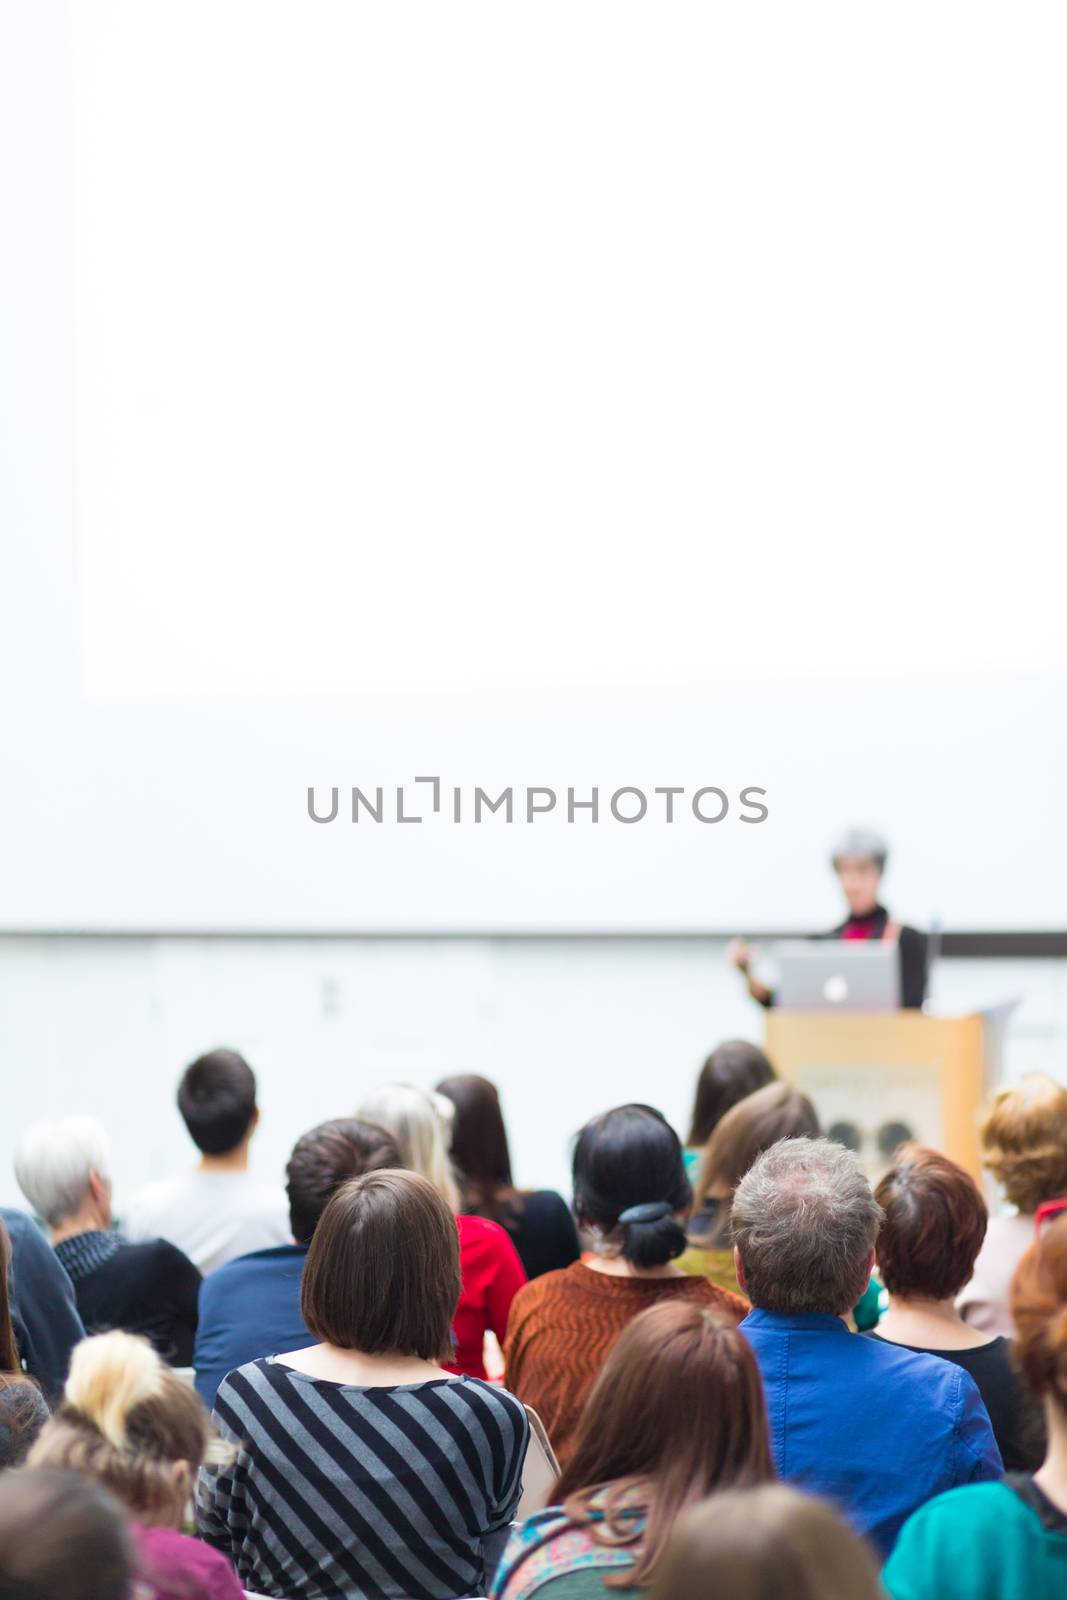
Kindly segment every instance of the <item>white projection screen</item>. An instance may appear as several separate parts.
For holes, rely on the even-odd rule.
[[[746,8],[619,3],[351,5],[350,0],[75,0],[18,23],[39,33],[40,81],[12,84],[11,118],[37,134],[54,182],[13,191],[8,211],[55,266],[22,282],[10,384],[24,383],[12,439],[49,414],[52,457],[16,449],[20,605],[13,632],[33,660],[8,723],[35,758],[0,801],[11,852],[0,922],[11,928],[368,931],[693,932],[818,926],[836,915],[825,848],[852,821],[882,827],[895,846],[889,887],[897,914],[961,929],[1062,927],[1066,876],[1056,841],[1064,780],[1062,596],[1048,564],[1063,538],[1067,243],[1055,164],[1067,133],[1046,8],[996,15],[907,5],[879,16],[846,5]],[[697,790],[723,790],[729,813],[709,824],[690,805]],[[640,822],[611,814],[618,789],[648,797]],[[762,790],[766,821],[742,822],[742,790]],[[554,791],[556,806],[527,820],[526,789]],[[308,786],[322,809],[339,788],[337,820],[309,820]],[[474,789],[514,804],[473,820]],[[352,786],[383,805],[351,822]]]

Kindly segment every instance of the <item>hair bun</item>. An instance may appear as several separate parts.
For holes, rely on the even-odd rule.
[[[673,1207],[667,1201],[655,1201],[631,1206],[618,1215],[618,1224],[625,1226],[647,1224],[658,1222],[673,1214]]]

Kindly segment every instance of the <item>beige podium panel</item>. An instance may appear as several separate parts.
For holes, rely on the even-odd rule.
[[[959,1018],[930,1017],[915,1010],[878,1014],[770,1011],[767,1016],[766,1050],[779,1073],[812,1099],[825,1132],[855,1148],[872,1180],[884,1171],[896,1146],[908,1138],[941,1150],[982,1181],[977,1127],[979,1111],[986,1094],[995,1042],[990,1038],[991,1022],[983,1013]]]

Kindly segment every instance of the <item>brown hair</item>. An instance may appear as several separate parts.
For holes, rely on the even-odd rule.
[[[443,1079],[436,1087],[436,1092],[449,1100],[454,1107],[450,1151],[461,1189],[461,1206],[465,1213],[482,1215],[512,1229],[523,1209],[523,1201],[513,1183],[509,1146],[498,1092],[494,1084],[480,1075],[466,1074]]]
[[[5,1466],[15,1466],[21,1461],[40,1423],[42,1412],[36,1383],[24,1374],[11,1315],[9,1276],[11,1265],[11,1242],[5,1224],[0,1219],[0,1390],[5,1392],[5,1423],[10,1437],[5,1457]]]
[[[719,1044],[706,1059],[697,1080],[687,1145],[693,1148],[705,1145],[721,1118],[738,1102],[776,1079],[775,1069],[763,1050],[753,1043],[743,1040],[728,1040]]]
[[[1010,1304],[1017,1335],[1014,1350],[1015,1359],[1032,1391],[1040,1397],[1048,1396],[1061,1411],[1067,1412],[1067,1215],[1048,1225],[1020,1262],[1012,1282]]]
[[[183,1516],[189,1487],[172,1471],[176,1464],[186,1464],[192,1477],[207,1460],[217,1464],[229,1458],[231,1451],[214,1433],[205,1407],[193,1388],[176,1375],[142,1336],[116,1330],[83,1340],[74,1350],[62,1404],[41,1432],[28,1457],[28,1466],[66,1468],[98,1479],[145,1524],[179,1527]]]
[[[397,1353],[434,1361],[451,1358],[451,1325],[461,1288],[458,1233],[455,1217],[433,1184],[414,1172],[384,1168],[346,1182],[329,1201],[312,1239],[302,1279],[301,1310],[306,1326],[317,1340],[368,1354]]]
[[[1034,1074],[999,1092],[992,1100],[980,1130],[984,1163],[1002,1185],[1008,1201],[1025,1214],[1031,1214],[1046,1200],[1067,1196],[1067,1088],[1044,1075]]]
[[[893,1167],[883,1176],[874,1193],[885,1214],[874,1249],[882,1281],[891,1295],[937,1300],[953,1299],[969,1280],[987,1229],[987,1208],[976,1183],[960,1166],[935,1150],[907,1144],[896,1153]]]
[[[748,1490],[727,1491],[686,1512],[672,1532],[648,1600],[705,1600],[710,1593],[728,1595],[731,1600],[767,1600],[771,1596],[788,1596],[790,1600],[884,1600],[874,1553],[829,1504],[782,1485],[775,1484]]]
[[[812,1101],[790,1084],[775,1081],[749,1094],[725,1113],[712,1134],[703,1153],[694,1187],[694,1210],[698,1212],[712,1189],[732,1193],[758,1156],[782,1139],[801,1137],[819,1138],[821,1130]]]
[[[286,1183],[293,1237],[299,1243],[308,1243],[329,1200],[343,1182],[372,1170],[402,1165],[399,1149],[391,1135],[377,1125],[354,1118],[340,1118],[321,1123],[301,1137],[294,1147],[286,1169]]]
[[[33,1595],[34,1600],[126,1600],[135,1567],[133,1544],[121,1508],[101,1485],[71,1471],[22,1470],[4,1473],[0,1485],[0,1593],[16,1600]]]
[[[655,1567],[676,1516],[686,1507],[721,1487],[758,1484],[774,1478],[762,1382],[756,1360],[746,1339],[713,1309],[674,1299],[650,1307],[633,1319],[619,1336],[590,1394],[578,1425],[573,1455],[556,1485],[555,1496],[572,1522],[587,1526],[596,1542],[620,1546],[635,1541],[640,1533],[624,1513],[638,1487],[647,1519],[634,1567],[603,1581],[609,1586],[642,1587]]]

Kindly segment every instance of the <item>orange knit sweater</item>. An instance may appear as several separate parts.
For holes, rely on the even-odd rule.
[[[512,1303],[505,1343],[505,1386],[538,1413],[562,1465],[568,1460],[578,1419],[590,1389],[618,1335],[634,1316],[665,1297],[681,1297],[718,1308],[738,1323],[750,1309],[744,1300],[699,1277],[617,1277],[599,1272],[579,1261],[564,1269],[543,1274],[520,1289]]]

